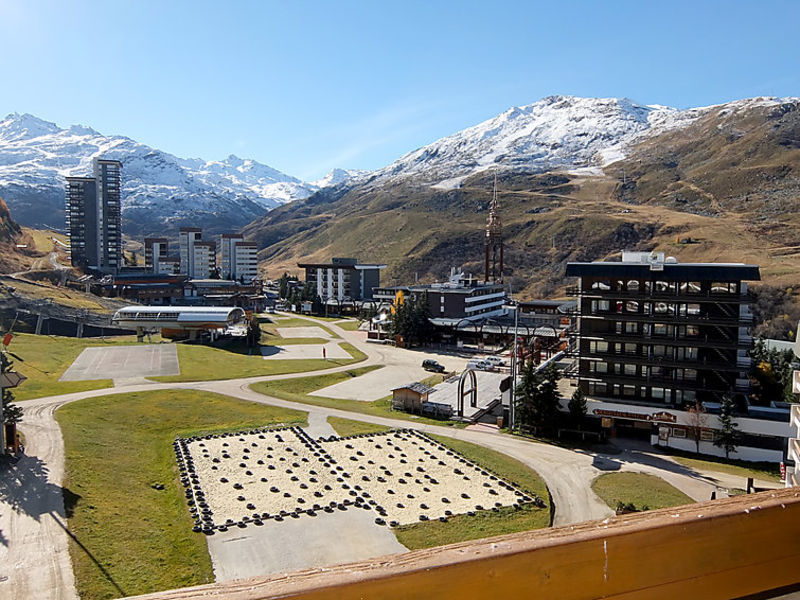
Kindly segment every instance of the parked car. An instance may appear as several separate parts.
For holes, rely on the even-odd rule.
[[[482,359],[477,359],[467,362],[467,369],[491,371],[495,369],[496,367],[490,363]]]
[[[440,373],[445,373],[445,367],[436,361],[431,359],[427,359],[422,362],[422,366],[424,370]]]
[[[506,362],[504,358],[499,356],[493,355],[487,357],[483,360],[488,363],[498,367],[502,366],[506,366]]]

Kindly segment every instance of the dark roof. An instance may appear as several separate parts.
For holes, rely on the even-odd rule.
[[[447,294],[471,294],[477,290],[493,289],[495,293],[504,292],[505,288],[501,284],[489,283],[480,283],[473,286],[464,286],[462,285],[456,286],[440,283],[434,283],[432,284],[422,284],[389,286],[381,286],[374,289],[373,293],[378,290],[386,290],[394,292],[400,291],[407,292],[437,292]]]
[[[626,277],[662,278],[669,280],[685,281],[700,280],[743,280],[760,281],[760,274],[758,265],[752,265],[733,263],[665,263],[662,271],[651,270],[650,265],[637,263],[609,262],[593,262],[589,263],[569,262],[566,268],[566,277],[613,277],[617,276]]]
[[[535,300],[521,301],[517,303],[521,306],[533,306],[554,307],[558,307],[568,302],[569,301],[563,300],[556,300],[534,299]]]
[[[415,382],[395,388],[392,391],[403,389],[408,389],[421,394],[431,393],[431,392],[435,391],[434,388],[422,383],[418,382]]]

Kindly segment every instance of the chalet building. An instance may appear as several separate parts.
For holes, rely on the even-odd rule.
[[[613,430],[650,434],[654,443],[676,447],[670,438],[681,439],[694,451],[686,409],[700,403],[709,413],[701,439],[712,454],[713,431],[720,401],[725,394],[734,397],[744,425],[742,446],[751,446],[753,451],[739,457],[755,460],[781,460],[788,418],[783,408],[749,407],[752,338],[748,330],[754,319],[749,307],[751,299],[746,282],[760,280],[759,266],[742,264],[680,263],[659,253],[623,252],[622,262],[568,263],[565,275],[580,279],[568,292],[577,298],[573,374],[589,401],[590,413]]]

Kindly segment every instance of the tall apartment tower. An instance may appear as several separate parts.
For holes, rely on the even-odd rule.
[[[83,268],[96,268],[105,272],[116,272],[122,265],[121,208],[121,165],[120,161],[95,158],[93,162],[93,177],[66,177],[66,218],[70,241],[71,265]]]
[[[179,231],[180,259],[180,274],[186,275],[191,278],[194,278],[195,270],[195,244],[202,240],[202,229],[189,227],[181,227]]]
[[[245,242],[241,234],[221,234],[220,239],[221,267],[221,275],[222,279],[243,281],[245,283],[251,283],[257,276],[257,244],[253,242]]]

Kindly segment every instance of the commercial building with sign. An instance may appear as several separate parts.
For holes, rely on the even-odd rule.
[[[577,298],[575,341],[572,346],[578,385],[593,404],[590,412],[618,432],[650,434],[654,443],[696,451],[695,437],[699,437],[707,454],[724,454],[713,442],[720,402],[725,395],[734,398],[742,436],[741,451],[736,457],[757,460],[782,460],[788,428],[788,414],[784,409],[750,405],[750,379],[752,338],[748,329],[753,320],[746,281],[760,280],[759,266],[727,263],[682,263],[655,253],[623,252],[622,262],[569,263],[565,275],[579,278],[579,283],[568,291]],[[705,422],[688,431],[689,408],[703,406]]]

